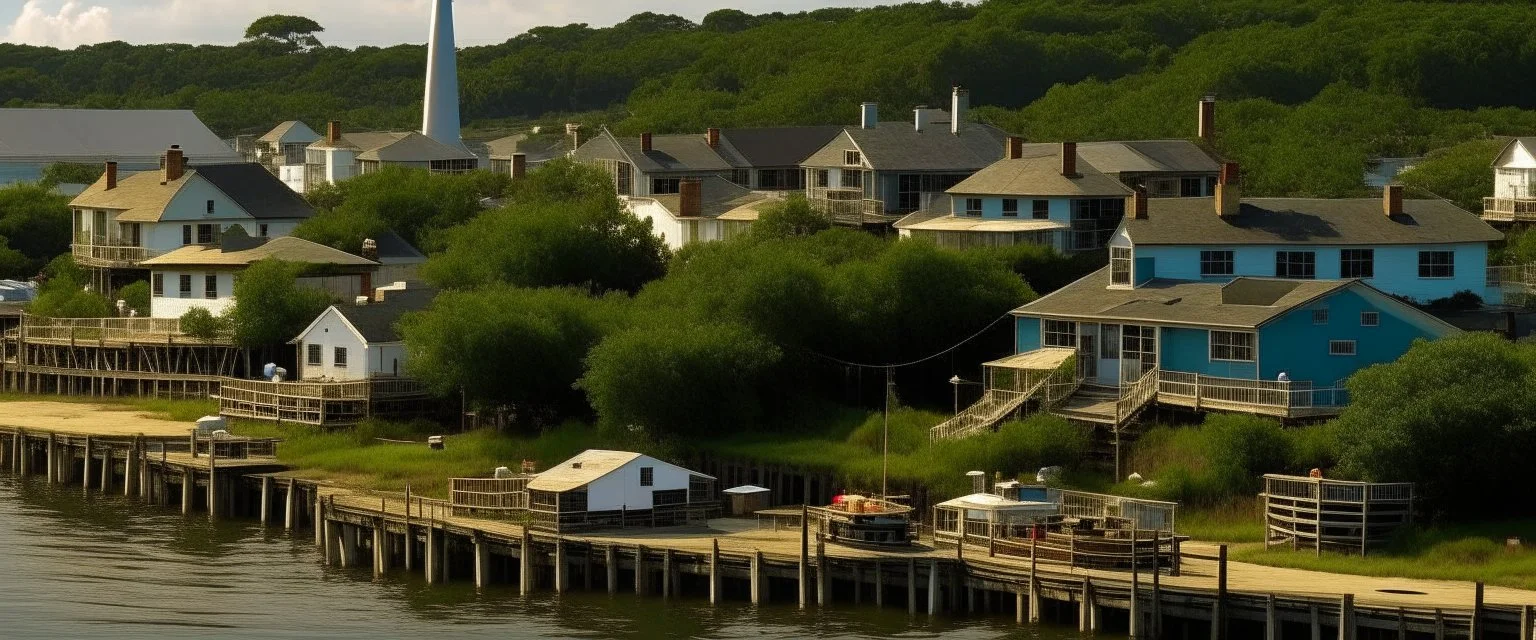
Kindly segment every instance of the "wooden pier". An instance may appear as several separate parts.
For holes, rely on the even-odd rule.
[[[717,519],[698,527],[616,529],[566,536],[511,521],[482,519],[456,512],[446,501],[339,488],[296,476],[258,446],[238,448],[200,446],[188,433],[129,434],[120,430],[68,431],[0,425],[0,470],[127,496],[210,517],[245,517],[315,539],[324,562],[350,568],[368,568],[381,579],[396,571],[420,571],[429,582],[471,581],[478,586],[514,583],[523,594],[536,590],[632,590],[638,594],[811,607],[845,603],[906,609],[910,615],[1008,615],[1020,623],[1076,624],[1081,630],[1140,638],[1469,638],[1532,640],[1536,622],[1536,592],[1466,583],[1329,574],[1225,562],[1225,548],[1191,544],[1181,547],[1178,575],[1133,564],[1134,572],[1039,564],[1028,558],[989,556],[986,545],[934,546],[925,541],[906,549],[866,549],[816,542],[804,520],[787,527],[761,527],[752,520]],[[245,458],[219,457],[235,450]]]

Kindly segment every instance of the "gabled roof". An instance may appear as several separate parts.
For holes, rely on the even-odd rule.
[[[396,329],[396,322],[406,313],[426,309],[435,297],[437,290],[429,288],[408,289],[387,292],[382,302],[371,302],[365,305],[334,305],[327,309],[327,313],[334,312],[341,316],[366,344],[377,344],[398,342],[402,340]],[[321,320],[318,318],[295,339],[301,339]]]
[[[322,138],[311,144],[310,149],[348,149],[358,151],[357,159],[384,162],[425,162],[443,160],[470,159],[476,157],[462,146],[456,148],[428,137],[418,132],[363,132],[343,133],[337,143],[333,144]]]
[[[838,167],[844,164],[844,151],[850,149],[850,144],[861,152],[864,164],[876,171],[977,171],[1003,158],[1004,131],[990,125],[966,123],[957,134],[951,133],[948,127],[933,126],[924,131],[917,131],[911,122],[880,122],[875,128],[844,127],[843,132],[805,160],[802,167]]]
[[[180,145],[188,162],[237,162],[241,158],[189,110],[120,110],[0,108],[0,162],[67,162],[90,163],[112,160],[132,164],[155,164],[165,149],[174,144]]]
[[[1444,200],[1403,200],[1403,214],[1389,218],[1384,215],[1381,198],[1334,199],[1276,198],[1243,199],[1238,215],[1226,217],[1217,216],[1213,199],[1207,198],[1150,198],[1147,219],[1124,218],[1123,227],[1134,244],[1157,245],[1366,245],[1476,243],[1502,240],[1503,234],[1478,217]]]
[[[589,449],[536,475],[528,484],[527,489],[540,491],[561,492],[579,488],[609,474],[642,457],[646,457],[660,464],[686,471],[691,474],[713,479],[713,477],[691,471],[635,452]]]
[[[842,132],[842,127],[835,125],[798,126],[721,129],[720,142],[741,159],[743,165],[753,167],[796,167]]]
[[[144,267],[159,268],[172,266],[243,267],[253,262],[267,258],[299,263],[360,267],[375,266],[379,263],[337,249],[291,236],[272,238],[252,238],[233,229],[225,232],[218,245],[188,245],[139,263]]]
[[[119,178],[116,188],[107,191],[105,175],[101,177],[72,200],[70,206],[119,210],[118,222],[158,222],[169,204],[184,186],[194,180],[205,180],[228,196],[250,216],[257,219],[299,219],[312,217],[315,211],[309,204],[263,167],[254,163],[231,163],[192,166],[187,168],[181,178],[161,184],[161,171],[145,171]]]
[[[1523,147],[1528,154],[1536,156],[1536,137],[1523,136],[1510,139],[1501,149],[1491,162],[1491,166],[1496,168],[1504,165],[1504,159],[1512,150],[1517,144]]]
[[[562,155],[565,151],[565,138],[552,134],[540,134],[518,133],[489,141],[485,143],[488,156],[494,159],[510,159],[514,154],[523,153],[530,163],[546,160]]]
[[[119,210],[118,222],[157,222],[170,202],[185,184],[194,179],[195,171],[187,170],[180,178],[161,184],[162,171],[145,171],[119,178],[115,189],[107,190],[104,175],[70,201],[70,206]]]
[[[652,151],[644,152],[640,137],[614,137],[617,143],[643,172],[719,171],[728,170],[733,167],[716,150],[710,147],[703,136],[691,134],[674,135],[652,135]]]
[[[393,231],[385,231],[374,235],[378,256],[381,260],[394,260],[398,262],[408,262],[422,260],[426,258],[421,252],[402,237]]]
[[[1185,140],[1138,140],[1134,141],[1105,141],[1076,143],[1080,167],[1085,162],[1101,172],[1117,176],[1123,173],[1219,173],[1220,164],[1195,143]],[[1023,145],[1023,157],[1054,155],[1059,152],[1060,143],[1028,143]]]
[[[309,144],[318,140],[322,137],[303,122],[295,120],[289,120],[281,123],[256,140],[273,145],[302,143]]]
[[[1061,164],[1058,145],[1049,155],[1026,156],[1018,159],[1001,159],[984,168],[947,190],[947,193],[961,195],[1003,195],[1081,197],[1122,197],[1132,194],[1131,190],[1118,180],[1099,171],[1096,166],[1079,161],[1077,167],[1078,176],[1069,178],[1061,174]]]
[[[701,179],[701,217],[713,218],[747,205],[767,199],[765,195],[759,194],[717,176],[709,176]],[[681,218],[680,212],[681,196],[677,194],[649,196],[676,218]]]

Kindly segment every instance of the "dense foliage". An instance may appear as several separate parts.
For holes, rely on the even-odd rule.
[[[233,293],[235,303],[225,312],[237,344],[248,347],[266,347],[285,344],[296,336],[331,304],[330,294],[322,290],[301,285],[296,281],[304,272],[306,265],[270,259],[265,259],[252,263],[236,276]]]
[[[76,265],[71,255],[65,254],[52,259],[42,270],[43,277],[36,297],[28,306],[28,312],[34,315],[63,318],[81,318],[104,317],[112,315],[112,305],[104,296],[90,287],[88,272]]]
[[[484,171],[455,174],[433,173],[424,170],[394,166],[333,184],[322,184],[306,193],[305,197],[317,211],[317,215],[301,224],[293,235],[349,252],[359,252],[363,239],[392,230],[408,242],[424,251],[438,248],[443,240],[438,237],[444,230],[472,219],[483,210],[482,200],[501,196],[508,187],[509,177]]]
[[[53,258],[69,250],[71,225],[68,203],[70,198],[53,193],[50,189],[31,184],[18,184],[0,188],[0,278],[24,278],[33,276]]]

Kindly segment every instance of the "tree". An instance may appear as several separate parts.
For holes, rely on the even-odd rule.
[[[7,247],[25,256],[27,265],[19,266],[13,254],[7,261],[16,275],[31,275],[53,258],[69,252],[71,229],[70,211],[68,207],[69,197],[54,193],[49,189],[35,184],[18,184],[0,188],[0,236],[6,239],[1,248]],[[79,282],[85,282],[86,278],[80,277]]]
[[[300,285],[296,281],[304,272],[306,265],[270,259],[255,261],[236,276],[233,293],[235,301],[227,312],[235,342],[242,346],[252,348],[284,344],[292,339],[332,303],[330,295],[322,290]]]
[[[221,335],[227,328],[228,324],[227,319],[215,316],[204,307],[193,307],[184,313],[180,318],[180,327],[182,334],[207,341],[212,341]]]
[[[134,310],[140,317],[146,317],[150,314],[151,289],[148,281],[138,280],[120,288],[117,294],[117,298],[123,301],[128,308]]]
[[[74,264],[72,256],[66,254],[54,259],[44,270],[45,280],[40,284],[37,296],[28,306],[28,312],[35,315],[58,318],[94,318],[111,316],[113,312],[112,304],[104,297],[86,284],[87,277],[84,271]]]
[[[258,18],[249,25],[243,36],[249,40],[281,41],[293,48],[312,48],[321,46],[320,40],[313,34],[324,31],[323,27],[312,19],[300,16],[276,14]]]
[[[346,251],[357,251],[364,239],[390,229],[414,245],[425,250],[433,249],[442,242],[436,237],[444,230],[468,221],[483,211],[482,199],[500,196],[508,188],[509,178],[486,171],[476,171],[463,174],[432,173],[422,169],[398,167],[386,167],[379,171],[348,179],[336,186],[317,189],[306,197],[319,209],[317,215],[301,224],[293,235]]]
[[[770,205],[761,212],[759,218],[751,227],[751,232],[756,238],[781,238],[799,236],[808,236],[831,227],[830,219],[814,210],[803,196],[797,194],[782,202]]]
[[[44,167],[39,184],[45,188],[52,189],[61,184],[77,184],[90,185],[97,181],[105,171],[102,165],[59,162],[54,162]]]
[[[1430,342],[1418,341],[1396,362],[1369,367],[1354,374],[1347,383],[1352,402],[1338,420],[1341,462],[1345,472],[1372,482],[1415,482],[1417,496],[1431,516],[1487,518],[1529,509],[1491,488],[1529,485],[1529,453],[1536,445],[1536,342],[1509,343],[1490,333],[1471,332]]]
[[[1481,212],[1482,198],[1493,193],[1493,172],[1489,165],[1507,143],[1509,139],[1487,139],[1469,141],[1447,148],[1434,151],[1399,175],[1398,180],[1414,191],[1415,198],[1420,194],[1445,198],[1470,211]]]

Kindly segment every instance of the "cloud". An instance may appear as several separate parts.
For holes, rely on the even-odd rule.
[[[63,3],[56,13],[50,14],[41,0],[28,0],[22,7],[20,14],[9,27],[5,40],[10,42],[70,48],[83,44],[112,40],[112,15],[109,8],[98,5],[83,7],[78,3],[71,0]]]

